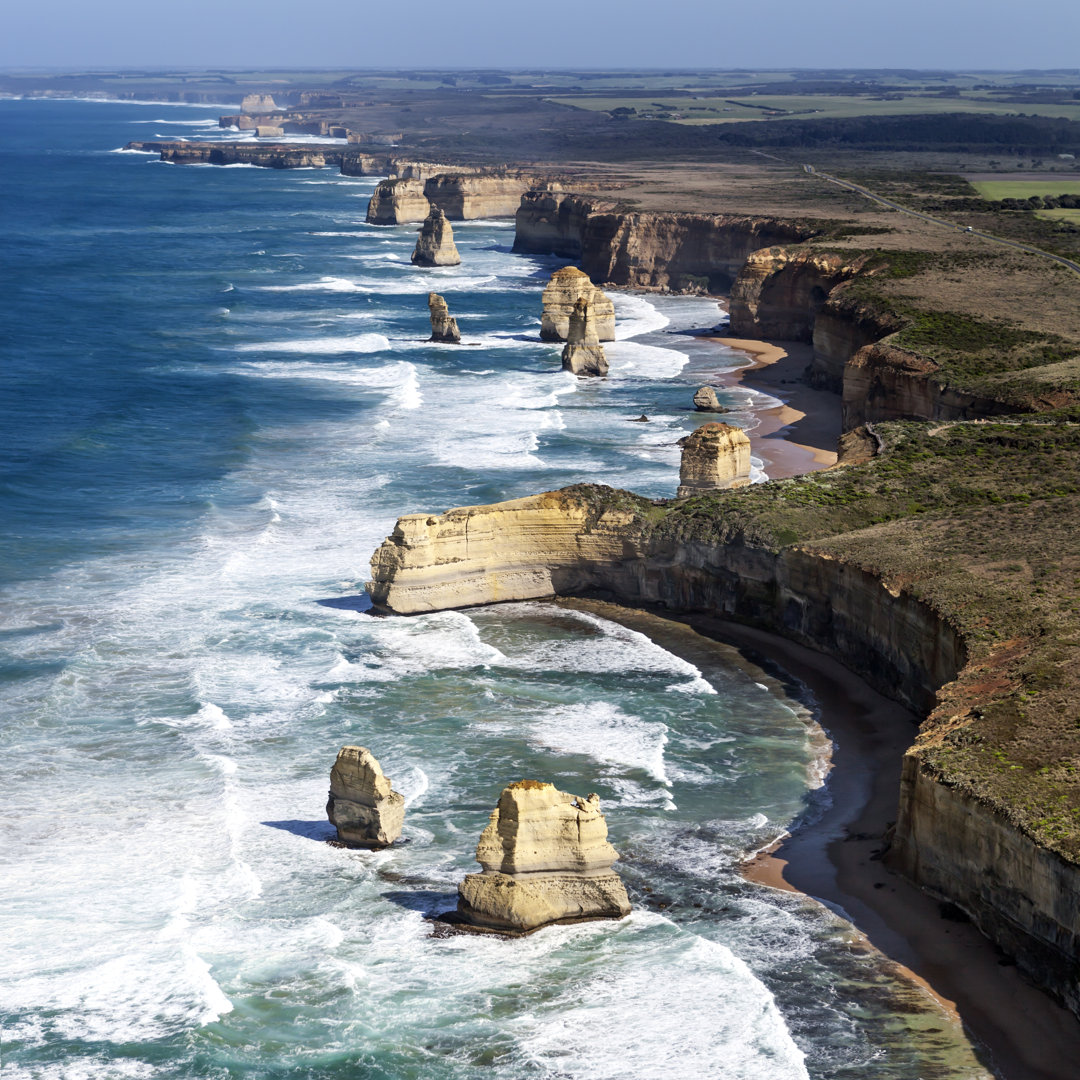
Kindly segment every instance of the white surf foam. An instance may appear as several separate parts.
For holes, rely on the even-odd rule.
[[[390,345],[389,341],[384,335],[376,333],[365,333],[343,337],[317,338],[239,344],[233,347],[235,352],[286,353],[296,353],[329,355],[347,353],[370,353],[389,349]]]
[[[622,341],[661,329],[670,324],[670,319],[658,310],[656,306],[643,297],[625,293],[612,293],[611,297],[615,308],[615,332],[617,341]]]

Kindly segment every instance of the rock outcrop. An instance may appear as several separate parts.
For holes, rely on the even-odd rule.
[[[623,883],[611,868],[618,855],[607,839],[607,825],[595,793],[584,798],[559,791],[553,784],[524,779],[504,789],[477,846],[476,857],[484,872],[467,875],[459,887],[458,917],[474,927],[513,933],[527,933],[546,925],[604,918],[623,918],[631,909]]]
[[[459,344],[461,340],[456,318],[450,316],[447,303],[441,295],[431,292],[428,296],[429,311],[432,331],[429,341],[442,343]]]
[[[740,428],[718,422],[710,422],[699,427],[690,435],[678,441],[682,451],[680,467],[680,483],[677,494],[678,499],[687,498],[702,492],[745,485],[749,482],[750,464],[750,439]]]
[[[393,843],[401,834],[404,817],[404,797],[392,789],[390,780],[384,775],[378,762],[367,748],[356,746],[345,746],[339,752],[331,773],[327,813],[330,821],[336,828],[339,841],[351,847],[380,848]]]
[[[242,163],[277,169],[298,168],[318,168],[341,163],[344,150],[326,145],[228,143],[155,141],[135,141],[127,144],[126,149],[158,151],[161,160],[181,164],[204,164],[225,165]]]
[[[588,301],[583,299],[578,299],[570,315],[567,341],[562,353],[562,367],[576,375],[603,376],[608,372],[607,359],[597,334],[595,322]]]
[[[428,217],[432,208],[424,193],[424,182],[418,179],[386,179],[378,184],[370,199],[366,217],[368,223],[385,225],[409,223],[423,223]]]
[[[384,176],[393,171],[395,159],[385,154],[374,154],[348,149],[342,154],[340,168],[342,175],[351,176]]]
[[[693,397],[693,404],[696,410],[705,412],[724,413],[728,411],[719,401],[714,389],[704,385],[696,391]]]
[[[590,197],[559,192],[530,190],[523,195],[516,217],[515,252],[553,254],[578,261],[582,270],[594,281],[647,289],[723,292],[729,288],[751,252],[774,245],[804,242],[814,234],[814,228],[794,221],[727,215],[621,212],[616,204]]]
[[[575,267],[567,266],[554,272],[542,295],[542,315],[540,337],[546,341],[568,341],[570,317],[578,300],[583,299],[588,303],[598,341],[615,341],[615,316],[613,303],[584,273]]]
[[[281,110],[270,94],[248,94],[242,99],[241,108],[241,113],[251,116],[262,114],[270,114],[277,113]]]
[[[413,264],[423,266],[443,266],[458,265],[462,262],[453,238],[453,231],[443,211],[433,207],[422,226],[418,240],[411,258]]]

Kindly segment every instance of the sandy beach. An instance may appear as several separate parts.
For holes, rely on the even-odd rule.
[[[935,899],[892,871],[880,857],[884,834],[895,819],[902,756],[916,734],[918,718],[880,694],[834,659],[778,636],[707,615],[684,616],[590,600],[562,600],[566,604],[585,607],[657,638],[676,652],[707,647],[702,641],[673,639],[669,626],[679,623],[706,640],[734,646],[751,662],[793,678],[810,692],[818,708],[818,719],[833,742],[832,766],[827,779],[832,804],[821,818],[744,864],[744,877],[763,886],[800,892],[843,914],[855,926],[862,947],[876,949],[896,965],[896,973],[931,995],[943,1009],[943,1018],[958,1023],[979,1046],[984,1065],[1006,1080],[1060,1080],[1077,1075],[1076,1062],[1080,1061],[1080,1021],[1035,987],[972,924],[957,920]]]
[[[759,412],[760,424],[750,433],[753,452],[764,460],[770,479],[797,475],[835,464],[837,443],[841,432],[841,404],[838,394],[809,387],[800,380],[813,352],[809,344],[794,342],[772,342],[725,337],[709,337],[713,341],[748,354],[753,362],[721,377],[720,385],[731,386],[739,383],[781,399],[786,404]]]

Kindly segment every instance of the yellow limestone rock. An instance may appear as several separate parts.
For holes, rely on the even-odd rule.
[[[382,180],[377,186],[370,199],[365,221],[374,224],[397,224],[426,221],[431,211],[431,205],[424,193],[424,182],[418,178]]]
[[[452,228],[443,211],[433,207],[424,222],[415,248],[411,258],[413,264],[423,266],[448,266],[461,264],[461,258],[454,242]]]
[[[578,375],[602,376],[608,373],[608,365],[603,347],[599,342],[593,317],[587,300],[579,297],[570,316],[568,337],[562,353],[562,368]]]
[[[686,498],[704,491],[740,486],[749,482],[750,464],[750,440],[740,428],[718,422],[712,422],[703,425],[678,443],[683,447],[680,469],[680,482],[677,498]]]
[[[356,746],[345,746],[340,750],[331,772],[330,787],[327,813],[330,821],[337,828],[338,840],[351,847],[380,848],[393,843],[401,834],[404,816],[404,797],[392,789],[390,780],[384,775],[378,762],[367,748]]]
[[[570,318],[578,299],[585,299],[593,316],[598,341],[615,341],[615,319],[613,302],[590,280],[589,276],[574,266],[568,266],[556,271],[545,288],[542,297],[543,308],[540,337],[546,341],[567,341],[569,336]]]
[[[429,309],[432,332],[429,340],[433,342],[459,344],[461,340],[456,318],[450,316],[448,306],[444,298],[437,293],[431,292],[428,296]]]
[[[242,99],[241,108],[241,113],[250,116],[280,112],[280,108],[270,94],[248,94]]]
[[[607,826],[595,793],[584,798],[563,792],[550,783],[525,779],[505,787],[478,844],[476,856],[484,872],[467,875],[459,887],[458,916],[470,925],[492,930],[526,933],[552,923],[624,917],[631,909],[622,880],[610,869],[618,854],[607,840]]]

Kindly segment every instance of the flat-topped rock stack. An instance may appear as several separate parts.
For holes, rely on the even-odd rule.
[[[454,242],[452,228],[443,211],[437,207],[431,209],[421,228],[418,240],[411,258],[413,264],[421,266],[443,266],[460,265],[461,258]]]
[[[417,178],[403,178],[380,181],[370,199],[366,217],[367,223],[390,225],[395,224],[426,221],[431,211],[431,205],[424,193],[424,181]]]
[[[329,798],[327,805],[328,818],[337,830],[338,839],[347,846],[372,849],[386,847],[400,837],[404,819],[404,797],[392,789],[391,782],[384,774],[378,762],[367,748],[356,746],[341,747],[331,772]]]
[[[562,368],[578,375],[602,376],[608,373],[608,364],[603,347],[600,343],[589,303],[585,298],[578,298],[570,315],[567,342],[562,353]]]
[[[719,422],[711,422],[703,425],[679,442],[682,450],[677,498],[687,498],[705,491],[741,486],[749,483],[750,465],[750,439],[740,428]]]
[[[618,855],[607,839],[607,825],[595,793],[585,798],[558,790],[553,784],[532,780],[522,780],[505,787],[478,844],[476,857],[484,872],[467,875],[459,887],[458,917],[465,923],[479,929],[522,934],[550,924],[625,917],[631,910],[624,885],[611,868]]]
[[[589,276],[574,266],[566,266],[554,272],[542,295],[543,308],[540,337],[546,341],[568,341],[570,317],[578,300],[585,299],[592,314],[598,341],[615,341],[615,319],[613,302],[591,280]]]
[[[447,303],[441,295],[431,292],[428,296],[429,311],[432,331],[429,341],[442,343],[459,344],[461,339],[456,319],[450,315]]]
[[[254,94],[245,95],[241,104],[241,113],[251,116],[277,113],[281,111],[271,94]]]

